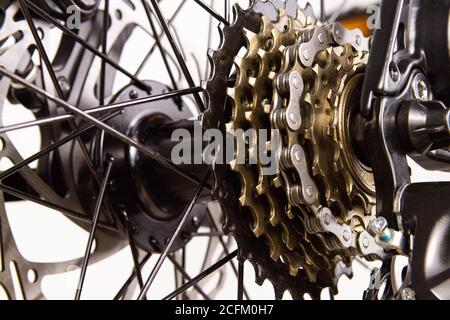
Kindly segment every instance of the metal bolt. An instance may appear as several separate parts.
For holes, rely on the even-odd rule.
[[[194,226],[199,227],[200,225],[200,220],[198,216],[194,216],[192,220],[192,222]]]
[[[383,217],[377,217],[376,219],[372,221],[369,227],[371,231],[373,231],[374,235],[379,234],[382,232],[386,229],[388,224],[386,219]]]
[[[130,91],[129,95],[130,99],[134,99],[133,100],[138,98],[139,96],[138,92],[135,90],[131,90],[133,91]]]
[[[117,191],[117,184],[115,179],[112,179],[109,183],[109,185],[112,191],[115,191],[113,192]]]
[[[390,71],[390,76],[393,81],[396,82],[399,80],[400,76],[400,74],[397,66],[393,61],[390,65],[389,69]]]
[[[427,100],[429,96],[429,91],[428,86],[425,80],[424,75],[419,73],[420,74],[417,74],[415,78],[413,91],[416,99]]]
[[[140,232],[140,230],[139,226],[135,225],[132,225],[131,228],[132,233],[135,234],[139,234]]]
[[[401,293],[401,299],[404,300],[415,300],[415,291],[410,288],[405,288]]]
[[[419,94],[420,98],[425,100],[428,96],[428,89],[426,84],[423,80],[418,83]]]
[[[389,241],[391,238],[391,233],[388,227],[388,225],[387,220],[383,217],[378,217],[370,223],[368,230],[371,235],[374,236],[379,236],[380,240],[385,241]]]

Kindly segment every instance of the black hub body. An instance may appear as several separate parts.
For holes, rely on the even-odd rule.
[[[108,191],[111,214],[124,223],[125,214],[129,222],[129,227],[136,242],[139,246],[148,251],[161,251],[179,223],[183,212],[195,193],[196,185],[161,165],[154,160],[141,154],[138,150],[122,143],[118,140],[107,135],[100,137],[90,137],[95,143],[95,153],[99,155],[106,154],[113,156],[114,160]],[[179,101],[171,100],[164,100],[135,106],[125,109],[121,116],[109,120],[107,124],[169,159],[171,155],[172,148],[178,141],[170,141],[173,130],[177,128],[185,128],[189,130],[193,125],[193,121],[183,120],[193,116],[190,110]],[[92,195],[97,193],[91,189],[95,186],[94,181],[85,181],[90,179],[89,171],[84,162],[80,160],[80,165],[76,170],[76,181],[83,206],[87,210],[92,207]],[[190,238],[190,234],[198,229],[203,219],[207,209],[204,204],[198,203],[192,211],[189,220],[184,226],[181,235],[172,247],[172,252],[182,248]],[[130,85],[121,90],[112,102],[124,102],[146,96],[149,94],[134,86]],[[198,165],[184,165],[180,167],[200,178],[206,168]],[[150,86],[154,95],[165,93],[169,91],[167,87],[156,82],[147,82]],[[73,157],[78,158],[79,154]]]

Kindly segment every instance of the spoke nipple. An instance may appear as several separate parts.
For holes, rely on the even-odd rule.
[[[130,91],[129,95],[130,99],[134,100],[138,98],[139,96],[138,92],[135,90],[131,90],[133,91]]]
[[[70,91],[70,84],[67,78],[65,77],[59,77],[58,79],[58,83],[62,91],[66,94]]]
[[[198,216],[194,216],[192,220],[192,222],[194,226],[199,227],[201,223],[200,218]]]
[[[115,160],[115,159],[112,155],[108,154],[107,157],[107,162],[110,163],[114,162]]]

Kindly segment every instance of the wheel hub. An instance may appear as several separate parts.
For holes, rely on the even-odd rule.
[[[123,220],[126,215],[137,244],[148,251],[161,251],[180,222],[181,215],[195,193],[196,185],[181,178],[175,173],[141,153],[136,149],[122,143],[106,134],[95,147],[96,154],[109,154],[115,159],[109,186],[110,201],[112,205],[112,214],[116,215],[119,220]],[[190,121],[182,121],[192,117],[192,113],[182,102],[173,100],[165,100],[136,106],[124,110],[121,116],[107,121],[108,125],[166,157],[170,159],[172,147],[175,143],[171,141],[171,135],[175,127],[189,127]],[[182,236],[178,238],[173,247],[172,252],[182,248],[190,239],[189,235],[198,229],[207,210],[205,205],[199,203],[194,208],[189,220],[183,227]],[[132,84],[121,90],[111,103],[121,103],[149,95]],[[88,189],[85,185],[95,185],[93,181],[86,183],[88,168],[84,166],[77,169],[78,175],[77,183],[82,199],[88,200],[95,191]],[[168,92],[168,88],[162,84],[152,81],[145,82],[152,88],[152,94],[158,95]],[[202,166],[184,166],[180,167],[200,177]],[[80,202],[88,204],[85,210],[92,206],[92,201],[85,201]],[[74,158],[80,157],[74,154]]]

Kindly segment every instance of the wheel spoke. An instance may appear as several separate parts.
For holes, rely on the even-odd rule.
[[[133,271],[129,277],[115,296],[113,300],[118,300],[124,296],[128,290],[130,286],[136,277],[136,269],[137,268],[133,267]],[[148,253],[142,260],[139,264],[139,269],[142,269],[144,265],[148,262],[152,255],[151,253]]]
[[[69,142],[95,127],[94,125],[88,125],[70,134],[64,138],[44,148],[40,151],[16,164],[14,166],[0,174],[0,181],[2,181],[21,170],[24,167],[46,155],[60,147],[65,144]],[[109,115],[99,118],[100,121],[106,121],[122,113],[120,111]]]
[[[113,160],[112,158],[108,158],[108,165],[106,171],[100,190],[97,200],[94,212],[93,222],[91,228],[84,258],[83,259],[79,281],[76,292],[75,296],[75,300],[80,300],[84,283],[85,278],[87,269],[89,263],[89,259],[91,255],[92,248],[99,219],[100,212],[103,202],[104,197],[112,168]]]
[[[89,218],[84,214],[72,210],[31,195],[2,184],[0,184],[0,190],[13,196],[23,200],[32,202],[37,204],[59,212],[71,219],[90,224],[92,224],[93,220]],[[114,226],[100,221],[98,224],[98,227],[109,231],[118,232],[118,231]]]
[[[195,193],[193,198],[189,204],[186,208],[178,225],[176,229],[158,260],[156,264],[146,282],[143,289],[142,289],[138,299],[141,300],[145,297],[153,282],[162,266],[165,259],[169,253],[174,243],[182,229],[191,212],[193,208],[200,196],[211,174],[210,170],[208,168],[207,172],[198,187]]]
[[[169,254],[168,258],[174,266],[177,271],[181,273],[186,280],[191,281],[192,279],[187,273],[183,267],[170,255]],[[206,300],[211,300],[211,298],[196,284],[192,286],[194,287],[194,289]]]
[[[2,225],[3,221],[2,220],[3,218],[0,214],[0,272],[4,272],[5,270],[4,252],[3,231],[3,227]]]
[[[224,236],[224,233],[219,231],[216,231],[212,232],[197,232],[191,233],[190,237],[220,237]]]
[[[227,26],[231,25],[230,24],[227,19],[223,17],[213,9],[204,2],[201,0],[194,0],[196,3],[206,11],[213,17],[219,21],[223,23]]]
[[[181,169],[168,159],[156,152],[129,137],[117,130],[93,117],[87,113],[56,97],[17,76],[3,68],[0,68],[0,73],[2,73],[11,79],[21,84],[46,97],[50,100],[62,106],[70,112],[91,123],[100,129],[124,143],[136,148],[145,155],[153,159],[165,167],[173,171],[183,177],[196,184],[200,184],[198,178],[186,172]],[[211,189],[208,184],[206,188]]]
[[[225,19],[229,24],[230,20],[230,14],[231,10],[230,5],[230,0],[224,0],[224,17]]]
[[[205,269],[209,259],[208,258],[213,246],[213,237],[209,237],[208,244],[207,242],[207,247],[205,253],[205,254],[200,270],[204,270]]]
[[[107,47],[108,43],[107,38],[108,34],[109,14],[109,0],[104,0],[103,24],[102,27],[102,54],[106,56],[107,54]],[[99,97],[100,105],[103,106],[105,105],[106,79],[106,61],[102,58],[101,63],[100,79],[99,92]]]
[[[218,232],[219,231],[219,227],[216,224],[214,218],[211,214],[212,213],[208,211],[208,217],[210,221],[211,227],[212,227],[214,231]],[[219,240],[222,246],[225,253],[226,254],[228,255],[229,254],[229,250],[222,236],[219,236]],[[231,266],[234,273],[237,278],[239,277],[238,271],[234,263],[235,262],[231,262]],[[243,289],[245,296],[247,300],[250,300],[250,298],[245,287]]]
[[[201,92],[205,89],[201,87],[195,87],[193,88],[185,89],[143,98],[139,98],[134,100],[112,104],[85,110],[86,113],[91,115],[127,108],[158,101],[180,97],[191,94],[195,92]],[[8,126],[0,127],[0,134],[3,133],[35,126],[39,126],[50,125],[73,119],[77,116],[69,113],[47,117],[40,119]],[[0,73],[2,73],[3,68],[0,66]],[[39,91],[35,93],[41,94]]]
[[[236,257],[238,253],[236,249],[235,251],[225,257],[195,277],[190,281],[189,281],[181,287],[176,290],[170,294],[163,298],[163,300],[170,300],[176,297],[191,288],[191,287],[199,282],[208,276],[216,271]]]
[[[343,0],[343,1],[339,7],[328,20],[327,23],[330,24],[336,21],[339,17],[345,8],[346,4],[347,4],[348,0]],[[323,19],[322,21],[324,21]]]
[[[182,55],[179,48],[176,43],[173,36],[170,31],[167,22],[164,17],[162,13],[156,0],[150,0],[159,22],[163,29],[175,55],[177,60],[190,87],[194,87],[195,85],[192,77],[189,71]],[[194,97],[200,111],[203,112],[205,111],[205,107],[201,98],[198,93],[194,93]]]
[[[238,266],[238,279],[237,300],[241,301],[242,300],[243,300],[244,287],[243,282],[244,284],[244,262],[240,260],[239,259]]]
[[[138,283],[141,290],[142,290],[144,284],[143,283],[143,279],[140,266],[138,260],[138,250],[135,244],[135,242],[132,233],[132,227],[129,220],[127,213],[124,211],[123,213],[125,221],[125,226],[129,244],[134,266],[135,273],[137,277]]]
[[[26,0],[19,0],[19,4],[24,15],[27,21],[27,23],[31,31],[40,55],[41,60],[43,61],[50,76],[54,87],[57,92],[58,97],[63,100],[65,99],[64,95],[54,70],[47,53],[42,42],[40,38],[36,27],[33,21],[30,11],[25,3]],[[100,184],[94,165],[87,149],[84,143],[79,136],[76,136],[76,140],[79,146],[86,161],[87,165],[93,176],[97,185],[101,185]],[[69,120],[69,124],[72,130],[77,132],[78,128],[73,120]]]
[[[157,47],[156,40],[155,42],[150,49],[135,73],[135,76],[137,76],[141,73],[154,51]],[[187,0],[183,0],[179,5],[175,11],[172,16],[168,21],[168,26],[170,27],[181,10],[185,4]],[[164,31],[161,31],[155,39],[161,39],[165,35]],[[165,49],[164,52],[166,52]]]
[[[43,19],[52,24],[59,29],[65,34],[81,45],[92,53],[100,58],[120,72],[128,77],[141,89],[146,91],[150,91],[149,86],[142,81],[137,78],[132,74],[123,68],[118,64],[112,60],[107,56],[97,50],[88,43],[82,39],[76,34],[46,12],[38,6],[29,0],[20,0],[26,2],[29,8]]]
[[[321,21],[325,21],[325,0],[320,0],[320,17]]]
[[[141,0],[145,10],[154,38],[156,42],[157,47],[158,47],[166,69],[172,83],[172,85],[173,89],[178,90],[178,87],[174,76],[169,64],[165,53],[159,38],[158,37],[157,31],[154,23],[152,17],[152,13],[150,8],[146,0]]]
[[[49,58],[43,45],[43,44],[28,8],[24,1],[27,0],[18,0],[22,11],[26,19],[28,25],[31,31],[41,58],[44,63],[49,74],[55,89],[58,95],[61,99],[65,99],[63,92],[59,83],[56,75],[54,71]]]

